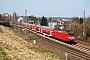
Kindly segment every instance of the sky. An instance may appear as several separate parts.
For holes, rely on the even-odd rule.
[[[27,14],[28,16],[33,15],[37,17],[39,16],[40,17],[44,16],[43,15],[47,17],[50,17],[52,14],[52,17],[83,17],[83,13],[85,10],[85,16],[88,17],[90,16],[90,0],[0,0],[0,14],[6,13],[13,14],[15,12],[18,14],[16,15],[22,16],[20,15],[25,16],[25,8],[27,10]]]

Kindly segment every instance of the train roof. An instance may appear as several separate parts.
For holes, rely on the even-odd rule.
[[[35,26],[35,24],[28,24],[31,25]]]
[[[30,24],[28,23],[21,23],[24,24]]]
[[[46,26],[42,26],[42,28],[49,29],[53,29],[53,27]]]
[[[36,25],[34,26],[41,27],[40,25]]]

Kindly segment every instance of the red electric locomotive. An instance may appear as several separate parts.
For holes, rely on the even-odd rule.
[[[69,32],[62,31],[56,30],[52,32],[52,36],[63,40],[66,41],[73,42],[75,39],[75,37],[73,33]]]

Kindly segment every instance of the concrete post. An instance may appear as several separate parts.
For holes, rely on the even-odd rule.
[[[36,44],[36,40],[34,40],[34,44]]]

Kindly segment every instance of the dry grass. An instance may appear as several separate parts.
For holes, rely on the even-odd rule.
[[[59,60],[59,59],[55,54],[55,53],[49,50],[45,51],[47,50],[41,50],[43,49],[37,46],[38,45],[33,45],[33,44],[29,42],[29,43],[23,39],[15,35],[15,34],[10,28],[6,27],[0,26],[0,55],[3,55],[1,56],[0,57],[1,60],[6,60],[4,59],[9,60]],[[62,58],[61,60],[63,60]],[[39,50],[41,51],[38,51]]]

